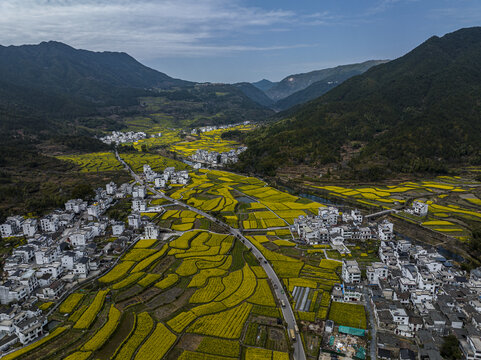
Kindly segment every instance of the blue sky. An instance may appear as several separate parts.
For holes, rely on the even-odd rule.
[[[127,52],[143,63],[172,76],[195,81],[225,82],[254,81],[266,78],[275,82],[290,74],[303,72],[372,59],[391,59],[401,56],[434,34],[440,36],[460,28],[481,25],[481,0],[261,0],[136,0],[1,0],[0,5],[0,45],[30,44],[48,40],[61,41],[78,48],[99,51],[107,50]]]

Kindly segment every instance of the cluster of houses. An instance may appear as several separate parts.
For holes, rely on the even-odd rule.
[[[334,286],[330,296],[333,301],[359,303],[369,300],[377,332],[377,359],[441,359],[440,350],[446,335],[453,334],[458,338],[464,359],[481,359],[481,268],[473,270],[468,274],[454,265],[436,250],[413,244],[410,240],[396,239],[392,223],[387,220],[362,225],[365,220],[359,210],[355,209],[341,213],[336,207],[319,208],[317,216],[301,216],[295,221],[291,230],[297,232],[301,240],[309,244],[328,244],[342,253],[349,253],[346,244],[355,240],[361,241],[373,238],[380,239],[379,254],[379,261],[362,268],[357,261],[346,258],[342,260],[341,283]],[[416,216],[426,216],[429,206],[421,202],[414,202],[411,211]]]
[[[481,268],[472,270],[469,276],[463,271],[455,267],[450,261],[433,249],[415,245],[407,240],[389,240],[380,242],[379,253],[380,262],[375,262],[365,268],[367,285],[363,289],[360,265],[354,260],[342,260],[342,284],[335,286],[331,296],[334,301],[359,302],[367,293],[377,330],[378,359],[397,359],[410,355],[405,359],[441,359],[440,350],[446,335],[453,334],[458,338],[464,359],[479,359],[481,352]]]
[[[143,175],[146,181],[154,184],[156,188],[165,188],[169,184],[178,184],[185,185],[189,183],[190,177],[188,171],[184,170],[176,171],[174,167],[168,167],[164,169],[163,173],[158,173],[153,170],[147,163],[143,167]]]
[[[461,349],[466,359],[478,359],[481,352],[481,313],[481,304],[480,300],[481,290],[481,270],[475,270],[468,276],[435,250],[412,244],[406,240],[380,242],[379,257],[382,263],[387,269],[387,276],[379,279],[371,289],[370,301],[373,307],[378,329],[407,338],[415,338],[423,347],[419,349],[419,358],[424,359],[441,359],[439,352],[444,336],[455,333],[460,342]]]
[[[134,132],[130,131],[128,132],[112,131],[112,134],[100,138],[100,142],[101,141],[109,145],[112,144],[128,143],[135,142],[139,140],[144,139],[148,137],[145,132]],[[151,138],[160,137],[163,135],[159,133],[150,135]]]
[[[231,150],[227,152],[220,153],[216,151],[210,151],[202,149],[198,149],[194,154],[190,156],[190,160],[197,164],[197,168],[200,168],[202,164],[209,165],[213,167],[221,166],[238,162],[238,156],[248,148],[246,147],[239,147],[239,148]]]
[[[221,125],[211,125],[192,129],[191,132],[192,135],[197,135],[203,133],[212,131],[220,129],[226,129],[236,127],[242,125],[246,125],[250,124],[250,121],[245,121],[242,123],[231,124]]]
[[[374,223],[363,224],[364,217],[358,209],[353,209],[349,212],[344,212],[341,216],[337,207],[320,207],[317,216],[300,216],[295,220],[291,230],[297,233],[301,241],[310,245],[325,244],[329,244],[342,254],[347,254],[351,251],[345,246],[345,242],[353,240],[359,240],[363,241],[375,238],[382,240],[391,240],[394,236],[393,224],[386,220],[380,223]]]
[[[4,259],[2,278],[0,282],[0,302],[3,306],[0,310],[0,351],[4,351],[17,342],[24,344],[29,343],[43,334],[47,320],[37,305],[39,300],[57,302],[67,295],[69,291],[85,280],[99,275],[110,268],[115,257],[111,256],[121,254],[133,242],[141,237],[150,239],[159,238],[159,228],[150,222],[148,216],[141,216],[140,211],[163,211],[163,209],[143,207],[136,203],[140,200],[145,203],[146,191],[144,186],[127,183],[118,186],[112,182],[104,188],[97,189],[95,199],[90,203],[81,199],[73,199],[65,202],[65,210],[56,210],[40,219],[11,216],[0,226],[2,238],[17,237],[24,237],[25,243],[13,249],[11,254]],[[132,212],[128,217],[128,224],[110,219],[104,213],[114,204],[116,200],[132,196]],[[100,236],[111,236],[112,240],[101,248],[93,239]]]

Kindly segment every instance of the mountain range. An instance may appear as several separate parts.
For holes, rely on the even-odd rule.
[[[342,164],[351,177],[371,180],[404,172],[409,173],[419,171],[442,172],[452,165],[457,166],[468,163],[481,164],[481,66],[481,27],[459,30],[441,37],[432,37],[405,55],[395,60],[373,67],[361,75],[352,77],[320,97],[304,105],[279,114],[277,120],[257,130],[246,139],[249,149],[243,156],[242,166],[247,170],[274,175],[280,167],[301,165],[322,166],[332,163]],[[356,150],[350,152],[357,154],[347,161],[344,155],[347,149]]]
[[[285,110],[296,105],[304,103],[322,95],[351,77],[363,73],[374,66],[387,62],[387,60],[370,60],[365,62],[340,66],[303,73],[290,75],[278,82],[272,82],[265,79],[251,84],[263,93],[263,95],[246,88],[245,94],[262,105],[271,107],[277,110]]]

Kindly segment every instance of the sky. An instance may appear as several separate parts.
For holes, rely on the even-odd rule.
[[[0,44],[5,46],[37,43],[50,40],[61,41],[74,47],[96,51],[120,51],[128,53],[144,64],[174,77],[199,82],[252,82],[265,78],[276,82],[289,75],[372,59],[392,59],[401,56],[432,36],[440,36],[461,28],[481,25],[481,0],[261,0],[136,0],[0,0]]]

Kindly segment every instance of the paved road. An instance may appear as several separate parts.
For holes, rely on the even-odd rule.
[[[376,359],[377,351],[377,331],[376,324],[370,300],[371,296],[370,298],[367,288],[367,286],[364,286],[363,293],[364,293],[365,305],[368,311],[369,318],[370,322],[371,341],[370,342],[370,353],[371,359]]]
[[[283,287],[281,282],[277,275],[262,253],[237,229],[233,228],[217,219],[211,215],[201,210],[184,203],[182,201],[176,200],[157,190],[151,186],[146,185],[151,192],[164,198],[165,199],[182,206],[201,215],[210,220],[225,227],[231,234],[241,240],[252,249],[252,253],[260,260],[260,265],[262,266],[275,288],[274,292],[277,298],[285,303],[287,307],[281,307],[282,313],[289,329],[295,329],[296,322],[294,314],[289,302],[287,295],[283,290]],[[294,348],[293,356],[295,360],[305,360],[306,358],[300,335],[299,333],[296,333],[296,342],[293,344]],[[116,157],[131,174],[134,179],[140,184],[144,184],[144,182],[120,157],[116,151]]]

